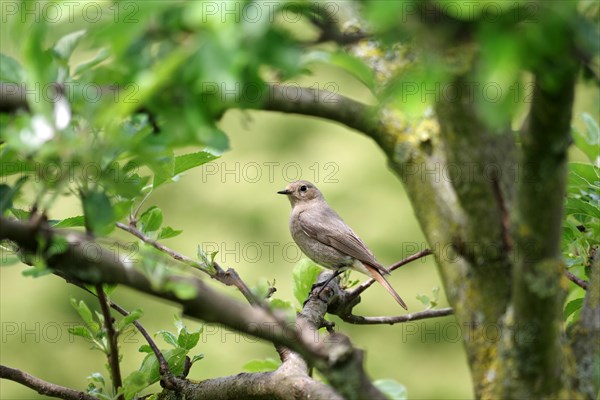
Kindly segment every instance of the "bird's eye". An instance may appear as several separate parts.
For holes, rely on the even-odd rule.
[[[306,192],[307,188],[307,187],[306,185],[302,185],[300,188],[301,193],[302,192]]]

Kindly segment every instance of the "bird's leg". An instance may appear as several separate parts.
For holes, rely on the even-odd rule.
[[[328,284],[334,279],[345,271],[342,267],[339,269],[335,270],[331,277],[330,277],[325,281],[323,283],[319,282],[314,283],[311,288],[311,292],[316,288],[321,286],[321,288],[317,294],[319,297],[321,293]]]
[[[322,282],[315,282],[312,286],[310,292],[311,294],[316,288],[321,287],[321,288],[317,294],[317,297],[320,297],[320,295],[327,285],[334,279],[345,271],[345,269],[341,268],[342,269],[337,269],[328,279]],[[303,307],[307,303],[310,298],[310,295],[305,301]]]

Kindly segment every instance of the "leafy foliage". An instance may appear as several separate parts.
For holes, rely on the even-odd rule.
[[[156,335],[160,335],[166,343],[173,347],[168,349],[161,349],[162,354],[169,365],[169,370],[178,377],[184,371],[187,355],[198,343],[203,327],[194,332],[189,332],[179,317],[175,316],[174,323],[177,329],[177,333],[164,330],[159,331]],[[148,345],[142,345],[138,351],[148,353],[144,359],[139,369],[133,372],[124,379],[124,394],[126,400],[133,399],[141,391],[152,384],[160,380],[160,363]],[[197,354],[191,358],[189,362],[193,364],[203,358],[204,354]]]
[[[589,271],[593,254],[600,250],[600,171],[597,145],[600,138],[600,129],[597,123],[588,115],[584,113],[583,118],[587,129],[583,132],[573,129],[574,143],[579,150],[588,157],[589,162],[569,162],[569,169],[567,191],[562,237],[562,249],[567,268],[578,277],[585,280],[589,280]],[[574,288],[565,307],[564,318],[572,322],[577,320],[583,301],[584,292],[579,288]]]
[[[439,303],[439,296],[440,288],[437,286],[432,289],[432,293],[431,297],[424,294],[420,294],[416,297],[420,301],[425,305],[427,310],[435,308]]]
[[[241,368],[247,372],[265,372],[272,371],[278,368],[282,364],[279,361],[271,358],[264,359],[257,359],[249,361]]]
[[[306,300],[312,286],[316,281],[317,277],[322,270],[321,268],[309,259],[303,258],[295,266],[292,272],[293,280],[293,290],[296,300],[301,304]]]

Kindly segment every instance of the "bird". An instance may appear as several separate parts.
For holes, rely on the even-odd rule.
[[[407,305],[384,277],[390,273],[388,269],[379,263],[366,245],[358,236],[328,204],[323,195],[315,185],[305,180],[298,180],[287,185],[285,189],[277,192],[288,197],[292,207],[289,220],[289,228],[293,239],[305,255],[317,264],[334,271],[332,278],[349,269],[355,270],[375,279],[385,288],[404,309],[408,310]]]

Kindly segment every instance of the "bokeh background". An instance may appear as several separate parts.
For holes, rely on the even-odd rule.
[[[214,162],[186,173],[179,182],[161,186],[146,203],[159,206],[164,211],[164,224],[184,231],[181,236],[163,241],[166,245],[189,256],[195,256],[197,246],[219,251],[216,259],[223,267],[233,267],[249,285],[254,286],[266,281],[275,282],[275,297],[297,303],[292,292],[292,268],[301,258],[288,232],[289,202],[275,193],[290,181],[302,178],[312,181],[321,189],[329,203],[364,240],[383,264],[388,265],[427,247],[401,183],[387,167],[384,155],[370,139],[339,125],[316,119],[275,113],[231,110],[226,113],[219,125],[229,136],[232,149]],[[31,278],[22,276],[24,265],[0,267],[0,363],[23,370],[48,381],[79,389],[87,387],[87,376],[97,371],[108,377],[105,367],[106,359],[81,338],[69,335],[67,327],[81,323],[70,304],[70,298],[83,299],[97,310],[96,301],[83,291],[54,276]],[[337,329],[351,337],[355,345],[366,351],[366,368],[373,379],[394,379],[405,385],[410,399],[468,399],[473,397],[469,373],[460,338],[469,332],[448,317],[388,326],[353,326],[332,317]],[[188,377],[197,380],[239,373],[245,363],[253,359],[278,358],[273,346],[214,326],[206,326],[197,349],[206,357],[194,365]],[[434,287],[441,287],[439,308],[448,305],[433,261],[430,257],[401,268],[389,279],[413,312],[425,308],[415,296],[421,294],[431,295]],[[112,297],[126,309],[144,308],[144,315],[140,321],[149,331],[174,330],[173,315],[180,313],[178,307],[120,287]],[[359,83],[339,70],[321,67],[293,83],[327,89],[338,88],[340,93],[361,100],[368,99],[368,94]],[[355,313],[368,316],[400,314],[404,312],[381,286],[375,285],[364,294]],[[122,338],[122,371],[125,376],[139,367],[144,355],[136,350],[145,342],[140,334],[130,329]],[[598,94],[594,88],[580,86],[574,124],[581,126],[578,116],[585,111],[598,118]],[[0,380],[0,399],[31,399],[41,397],[31,390],[13,382]],[[71,197],[60,197],[49,218],[58,219],[81,214],[80,205]],[[2,52],[18,58],[18,43],[7,39],[9,33],[0,26]],[[243,301],[239,292],[207,280],[215,288]],[[189,329],[198,329],[202,323],[185,319]],[[135,239],[120,232],[117,236],[125,243]],[[83,52],[75,56],[84,59],[89,55]],[[163,349],[168,346],[158,338]],[[198,149],[181,149],[182,153]],[[358,273],[353,278],[364,279]]]

